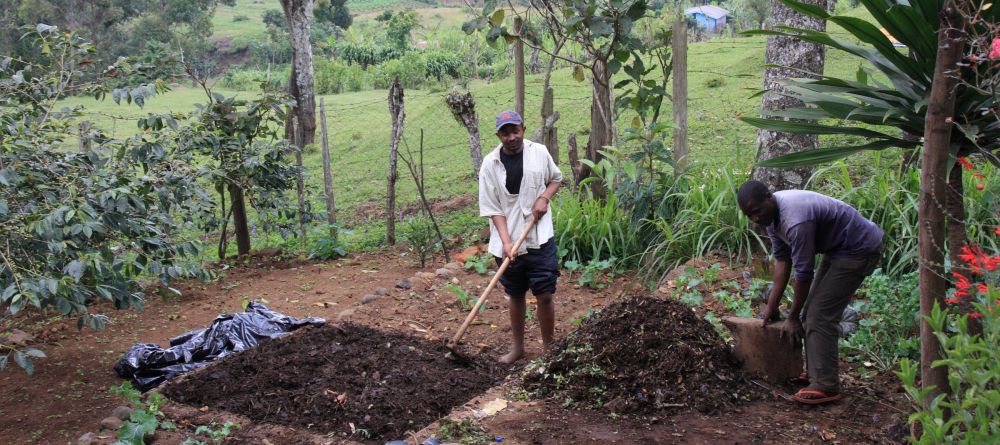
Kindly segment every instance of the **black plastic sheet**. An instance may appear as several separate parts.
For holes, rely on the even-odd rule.
[[[147,391],[175,377],[231,354],[255,347],[261,340],[277,338],[305,325],[322,325],[326,321],[321,318],[298,319],[276,312],[259,302],[250,302],[244,313],[224,314],[216,318],[208,328],[194,330],[171,339],[169,348],[165,349],[156,344],[140,343],[131,347],[115,365],[115,371],[120,377],[132,380],[140,390]]]

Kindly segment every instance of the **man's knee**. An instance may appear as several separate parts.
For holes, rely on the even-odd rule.
[[[544,293],[540,295],[536,295],[536,299],[539,305],[548,305],[552,304],[553,298],[554,293],[548,292],[549,293]]]

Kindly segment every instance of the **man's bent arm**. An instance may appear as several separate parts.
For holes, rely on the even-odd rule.
[[[790,261],[777,259],[776,262],[773,277],[773,284],[772,289],[768,298],[766,313],[773,314],[777,313],[777,310],[780,300],[788,283],[792,266]],[[765,323],[769,320],[765,319]]]
[[[810,287],[811,287],[812,278],[807,279],[796,279],[793,285],[793,292],[794,290],[793,298],[790,310],[789,319],[799,320],[802,307],[808,296]]]

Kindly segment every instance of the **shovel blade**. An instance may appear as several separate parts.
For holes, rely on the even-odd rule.
[[[782,384],[793,378],[798,377],[803,369],[803,361],[801,340],[793,342],[781,336],[783,322],[769,324],[765,327],[761,327],[762,321],[758,319],[738,317],[723,317],[723,324],[732,332],[735,342],[733,353],[741,361],[744,371],[749,374],[757,376],[773,384]]]

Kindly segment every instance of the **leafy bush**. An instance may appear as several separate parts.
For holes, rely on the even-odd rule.
[[[603,201],[589,198],[589,194],[568,191],[558,195],[552,202],[552,207],[555,238],[564,261],[575,261],[579,263],[617,258],[627,262],[633,260],[639,251],[635,230],[631,225],[630,216],[627,210],[619,206],[617,198],[612,195]]]
[[[662,199],[669,201],[676,214],[669,218],[658,218],[651,222],[655,237],[642,254],[642,263],[649,274],[661,276],[675,266],[693,257],[700,257],[714,251],[720,251],[740,258],[749,258],[754,251],[766,251],[765,243],[749,226],[749,221],[736,204],[736,190],[743,176],[731,165],[717,170],[712,170],[693,168],[684,174]]]
[[[346,63],[336,60],[318,60],[315,65],[315,88],[319,94],[337,94],[345,92],[355,92],[371,88],[371,74],[359,65]]]
[[[723,79],[719,77],[713,78],[707,78],[704,82],[704,86],[709,89],[716,88],[720,87],[724,85]]]
[[[80,109],[55,110],[55,103],[72,89],[103,98],[109,91],[116,102],[123,100],[140,104],[161,89],[153,85],[112,90],[106,83],[85,83],[74,68],[89,63],[95,48],[77,37],[40,24],[29,37],[49,55],[45,63],[13,70],[8,59],[0,62],[0,240],[0,306],[15,314],[30,306],[40,309],[53,306],[63,315],[79,314],[78,327],[102,328],[106,318],[87,309],[99,299],[110,301],[115,308],[142,307],[145,298],[136,280],[140,277],[155,278],[169,291],[172,280],[189,277],[208,278],[208,274],[189,259],[201,252],[199,243],[182,238],[180,231],[190,226],[187,219],[176,217],[182,212],[192,217],[205,209],[207,203],[197,183],[199,175],[190,159],[164,151],[160,130],[178,125],[172,116],[149,115],[138,123],[144,134],[125,140],[112,140],[98,130],[91,146],[84,154],[66,150],[63,142],[76,134],[70,120],[80,115]],[[34,369],[29,357],[45,356],[29,348],[20,354],[7,348],[3,365],[9,353],[28,372]],[[126,65],[110,66],[108,74],[125,74]]]
[[[348,256],[347,246],[348,248],[348,242],[344,241],[344,237],[349,235],[350,231],[340,231],[338,238],[331,237],[329,231],[330,225],[313,231],[312,243],[310,247],[309,258],[312,259],[327,260]]]
[[[347,63],[360,65],[363,69],[402,57],[406,52],[405,50],[390,46],[377,45],[366,43],[345,42],[336,44],[335,54],[342,60]]]
[[[475,270],[479,274],[485,274],[490,266],[494,261],[494,257],[492,254],[486,253],[468,258],[464,265],[465,268]]]
[[[921,389],[921,385],[916,381],[919,366],[907,358],[902,359],[898,374],[907,393],[918,409],[908,417],[910,422],[919,426],[919,437],[915,434],[910,440],[916,444],[976,444],[991,443],[1000,433],[1000,344],[1000,292],[994,287],[985,299],[985,303],[973,303],[981,315],[982,335],[974,335],[969,332],[968,316],[956,316],[936,305],[928,319],[941,346],[943,358],[934,362],[934,366],[945,366],[948,370],[949,392],[939,394],[928,402],[929,389]],[[950,414],[945,421],[945,412]]]
[[[841,342],[841,346],[854,354],[849,360],[861,359],[876,364],[878,369],[883,370],[892,369],[901,358],[915,358],[919,356],[918,323],[919,306],[918,291],[918,272],[912,272],[899,277],[893,277],[878,269],[866,279],[859,292],[863,298],[852,303],[852,307],[863,315],[858,330]]]
[[[125,398],[130,405],[134,408],[130,415],[130,419],[124,422],[123,426],[117,432],[118,440],[112,445],[144,445],[146,437],[152,437],[158,429],[175,430],[176,426],[170,421],[166,419],[165,415],[160,409],[168,400],[156,392],[150,392],[144,403],[140,392],[133,387],[131,383],[126,381],[119,386],[111,388],[111,392]]]
[[[268,73],[258,69],[243,69],[233,68],[228,70],[222,78],[221,83],[225,88],[240,91],[259,91],[268,79]],[[281,77],[281,73],[277,72],[270,72],[270,88],[278,88],[286,77]]]
[[[411,88],[418,89],[424,86],[427,82],[428,75],[423,56],[420,52],[412,51],[397,59],[391,60],[377,66],[375,73],[375,88],[388,88],[398,75],[402,84],[406,88]]]
[[[426,267],[426,261],[438,240],[436,236],[432,221],[426,216],[421,215],[409,217],[406,222],[401,228],[401,237],[408,242],[411,248],[418,256],[421,268]]]

